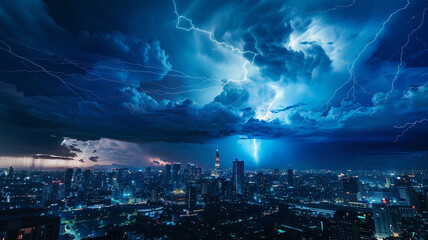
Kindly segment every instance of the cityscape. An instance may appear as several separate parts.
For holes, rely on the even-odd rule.
[[[220,159],[218,150],[213,161],[213,168],[203,169],[191,163],[184,165],[177,163],[167,164],[162,168],[156,169],[148,168],[136,170],[125,168],[104,170],[69,168],[64,171],[17,171],[13,167],[1,170],[0,181],[1,202],[0,235],[1,239],[216,239],[350,239],[426,239],[428,235],[428,170],[388,171],[352,171],[275,169],[254,171],[245,169],[245,161],[234,159],[232,169],[223,169],[221,163],[228,160]]]
[[[428,21],[428,0],[108,0],[0,0],[0,240],[250,240],[428,240]]]

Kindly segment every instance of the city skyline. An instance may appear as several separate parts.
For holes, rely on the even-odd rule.
[[[349,240],[372,239],[426,239],[428,232],[428,170],[400,170],[390,171],[368,170],[351,170],[339,171],[319,170],[271,169],[260,171],[247,170],[243,161],[234,159],[233,169],[220,170],[221,165],[213,169],[204,169],[192,163],[183,166],[179,163],[166,164],[162,170],[149,167],[138,170],[115,168],[106,170],[76,169],[69,168],[64,171],[49,171],[0,169],[0,237],[7,239],[50,239],[54,240],[91,239],[107,240],[118,239],[128,240],[139,239],[209,239],[216,236],[226,239],[331,239]]]
[[[202,239],[243,240],[355,240],[428,239],[428,21],[428,0],[115,0],[8,0],[0,1],[0,240],[198,240]]]

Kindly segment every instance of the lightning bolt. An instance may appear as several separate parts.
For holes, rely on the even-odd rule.
[[[354,0],[352,0],[352,2],[348,4],[337,5],[333,7],[323,10],[311,11],[309,12],[305,11],[306,14],[313,14],[320,13],[324,13],[337,10],[337,9],[342,8],[346,8],[350,7],[354,5],[356,1]]]
[[[416,125],[424,122],[428,122],[428,119],[425,118],[423,119],[412,122],[409,122],[401,126],[394,126],[394,128],[399,129],[403,129],[401,133],[395,137],[394,143],[395,143],[402,137],[412,128]]]
[[[267,108],[266,109],[266,114],[263,116],[259,117],[260,120],[265,120],[265,121],[270,119],[271,114],[271,110],[276,101],[279,99],[280,95],[279,89],[277,85],[273,85],[273,89],[275,90],[275,95],[272,101],[270,102],[269,103]]]
[[[207,35],[211,42],[219,46],[222,46],[231,50],[231,51],[239,53],[245,60],[242,67],[244,74],[243,80],[239,81],[240,80],[229,80],[224,84],[226,84],[230,81],[238,81],[236,82],[246,81],[248,77],[248,72],[247,65],[250,64],[252,65],[258,53],[250,51],[244,51],[240,49],[228,44],[229,43],[219,41],[214,38],[212,33],[208,31],[195,26],[192,20],[178,13],[177,6],[175,0],[172,0],[174,7],[174,12],[177,17],[176,28],[182,30],[189,32],[190,31],[196,31]],[[266,114],[259,119],[267,120],[270,115],[270,111],[274,104],[277,100],[279,96],[278,87],[274,85],[275,92],[275,96],[273,100],[268,104],[268,108],[266,110]],[[256,139],[253,139],[253,155],[256,162],[258,162],[258,151],[259,147]],[[183,21],[187,21],[190,27],[181,27],[180,24]],[[248,54],[252,56],[250,61],[244,58],[244,54]]]
[[[425,17],[425,13],[428,8],[427,6],[423,11],[422,18],[420,24],[415,28],[408,34],[406,43],[401,47],[400,56],[400,63],[398,64],[396,72],[392,81],[390,90],[386,93],[385,97],[376,102],[378,106],[382,100],[382,104],[386,103],[388,100],[389,95],[391,94],[394,88],[394,85],[397,80],[400,73],[401,68],[403,64],[403,59],[404,49],[407,48],[408,45],[410,41],[411,36],[417,31],[421,28],[424,23]]]
[[[421,43],[424,47],[425,51],[427,51],[428,49],[428,45],[419,38],[417,34],[415,35],[415,39]]]
[[[256,162],[258,162],[258,151],[259,147],[258,144],[257,139],[253,139],[253,156]]]
[[[347,91],[347,95],[346,97],[342,99],[341,104],[342,105],[344,101],[348,99],[349,95],[352,91],[353,97],[354,102],[355,100],[355,87],[357,86],[363,89],[364,92],[368,92],[363,88],[363,86],[359,84],[354,73],[354,71],[355,65],[360,58],[363,54],[368,48],[370,46],[377,41],[380,35],[385,29],[387,24],[389,23],[393,16],[406,9],[410,4],[410,0],[407,0],[407,1],[406,5],[398,9],[391,13],[387,19],[382,23],[382,27],[377,31],[372,40],[367,43],[366,44],[363,49],[359,52],[348,69],[349,73],[349,77],[347,81],[346,81],[338,88],[333,92],[333,94],[328,100],[325,105],[326,106],[323,112],[322,111],[322,115],[329,110],[330,102],[335,98],[336,94],[346,86],[351,83],[351,88]]]
[[[225,83],[220,79],[216,79],[207,77],[193,76],[187,74],[183,72],[168,68],[155,66],[145,65],[135,62],[126,61],[95,54],[88,54],[101,58],[106,59],[111,62],[120,64],[121,68],[107,66],[98,63],[96,64],[75,60],[68,59],[61,56],[48,50],[41,48],[29,46],[23,43],[17,42],[25,47],[48,57],[42,57],[32,58],[20,56],[13,52],[9,45],[2,41],[6,47],[0,48],[2,50],[10,53],[16,57],[25,60],[38,68],[37,70],[20,69],[8,70],[0,70],[0,72],[9,73],[17,73],[21,72],[34,73],[46,73],[58,79],[77,95],[78,93],[69,88],[71,87],[87,92],[106,103],[106,99],[111,100],[115,98],[120,98],[124,96],[110,96],[102,98],[90,90],[79,87],[66,81],[64,77],[76,77],[82,80],[93,82],[100,81],[104,81],[116,83],[134,87],[142,90],[149,94],[154,93],[160,95],[172,95],[197,91],[202,91],[208,89],[214,88]],[[155,76],[154,81],[141,81],[142,85],[124,79],[116,80],[117,72],[132,73],[145,73]],[[83,70],[84,74],[59,72],[50,70],[35,61],[41,61],[48,62],[59,65],[70,65],[80,70]],[[180,78],[187,78],[186,86],[182,85],[171,87],[161,84],[156,81],[160,78],[166,76]],[[214,83],[218,86],[203,88],[200,86],[208,82]],[[157,89],[151,89],[150,86],[157,86]],[[197,80],[196,85],[191,81]]]
[[[72,84],[67,82],[57,75],[54,74],[46,69],[42,66],[27,58],[19,55],[12,51],[12,47],[2,40],[0,40],[0,42],[7,48],[1,47],[0,48],[0,49],[7,52],[17,58],[27,62],[38,68],[43,72],[52,77],[58,80],[74,94],[84,101],[85,100],[70,87],[70,86],[74,86],[76,88],[81,89],[76,86]]]
[[[190,31],[196,31],[203,34],[207,35],[211,42],[219,46],[222,46],[231,50],[231,51],[239,53],[245,60],[242,66],[244,73],[244,77],[242,81],[246,81],[247,80],[248,72],[247,65],[250,64],[252,65],[258,53],[251,51],[244,51],[229,44],[223,41],[219,41],[214,38],[212,32],[199,28],[194,25],[192,20],[178,13],[177,6],[175,0],[172,0],[174,7],[174,12],[177,17],[177,19],[176,28],[182,30],[189,32]],[[182,21],[186,21],[189,25],[189,27],[181,27],[180,24]],[[247,54],[252,56],[251,58],[251,62],[244,58],[244,54]],[[238,80],[228,80],[228,82],[231,81],[236,81],[241,82]]]

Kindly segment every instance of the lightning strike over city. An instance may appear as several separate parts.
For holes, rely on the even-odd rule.
[[[428,239],[428,45],[427,0],[227,0],[91,1],[17,0],[0,2],[0,192],[0,239],[364,239]]]

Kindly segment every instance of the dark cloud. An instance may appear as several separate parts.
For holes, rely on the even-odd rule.
[[[57,160],[72,160],[74,159],[73,157],[75,156],[66,157],[53,155],[43,154],[35,154],[33,157],[33,159],[40,159]]]
[[[249,94],[247,90],[243,88],[239,88],[239,86],[235,86],[233,85],[237,85],[232,82],[226,84],[223,88],[223,90],[219,95],[214,98],[214,101],[217,102],[221,103],[226,106],[242,106],[243,103],[247,102],[249,98]]]
[[[271,14],[266,16],[256,24],[250,28],[249,32],[244,36],[245,46],[245,50],[256,53],[255,62],[261,69],[265,76],[269,77],[276,81],[282,79],[287,81],[306,80],[311,79],[313,70],[318,67],[324,71],[328,71],[331,63],[331,61],[322,47],[315,43],[309,44],[306,52],[293,50],[284,46],[290,39],[290,35],[294,30],[289,19],[284,15],[280,13],[276,14]],[[247,54],[248,60],[252,60],[252,55]]]
[[[296,105],[286,106],[288,107],[279,106],[279,108],[272,110],[270,111],[273,113],[277,113],[286,111],[292,109],[302,106],[304,106],[304,104],[294,104]]]
[[[403,4],[361,0],[351,6],[328,10],[343,2],[335,1],[315,1],[308,4],[303,1],[257,1],[177,2],[179,12],[192,19],[194,24],[212,32],[215,39],[257,54],[252,65],[246,64],[246,81],[220,80],[228,76],[244,76],[240,54],[212,41],[207,34],[176,29],[176,20],[171,1],[124,1],[119,3],[100,1],[83,2],[46,0],[21,2],[5,1],[0,3],[0,66],[0,156],[32,156],[36,159],[72,160],[82,151],[82,145],[61,145],[65,137],[85,141],[105,138],[143,144],[156,142],[179,143],[209,143],[221,138],[238,135],[243,138],[286,140],[313,147],[315,154],[306,153],[308,159],[331,149],[333,153],[325,155],[335,159],[334,152],[357,163],[379,165],[381,156],[393,158],[394,153],[403,152],[402,158],[419,163],[427,149],[423,144],[428,126],[422,124],[417,126],[397,144],[393,144],[394,137],[402,132],[392,126],[427,117],[427,44],[426,24],[410,39],[405,51],[403,63],[388,102],[376,105],[376,100],[389,90],[399,62],[399,50],[407,40],[407,35],[419,22],[426,3],[416,2],[393,18],[379,38],[355,64],[355,75],[358,82],[348,81],[323,112],[323,104],[350,75],[343,61],[350,63],[376,32],[386,18]],[[276,103],[276,96],[270,86],[277,86],[281,95]],[[246,53],[243,58],[252,63],[254,54]],[[189,27],[190,21],[180,21],[179,26]],[[260,113],[273,114],[269,119],[260,117]],[[88,159],[93,162],[101,161],[97,155]],[[293,37],[308,36],[291,42]]]
[[[88,158],[88,160],[94,162],[98,162],[99,158],[99,156],[92,156]]]
[[[73,145],[71,145],[67,147],[71,150],[71,151],[81,153],[82,151],[82,150]]]

